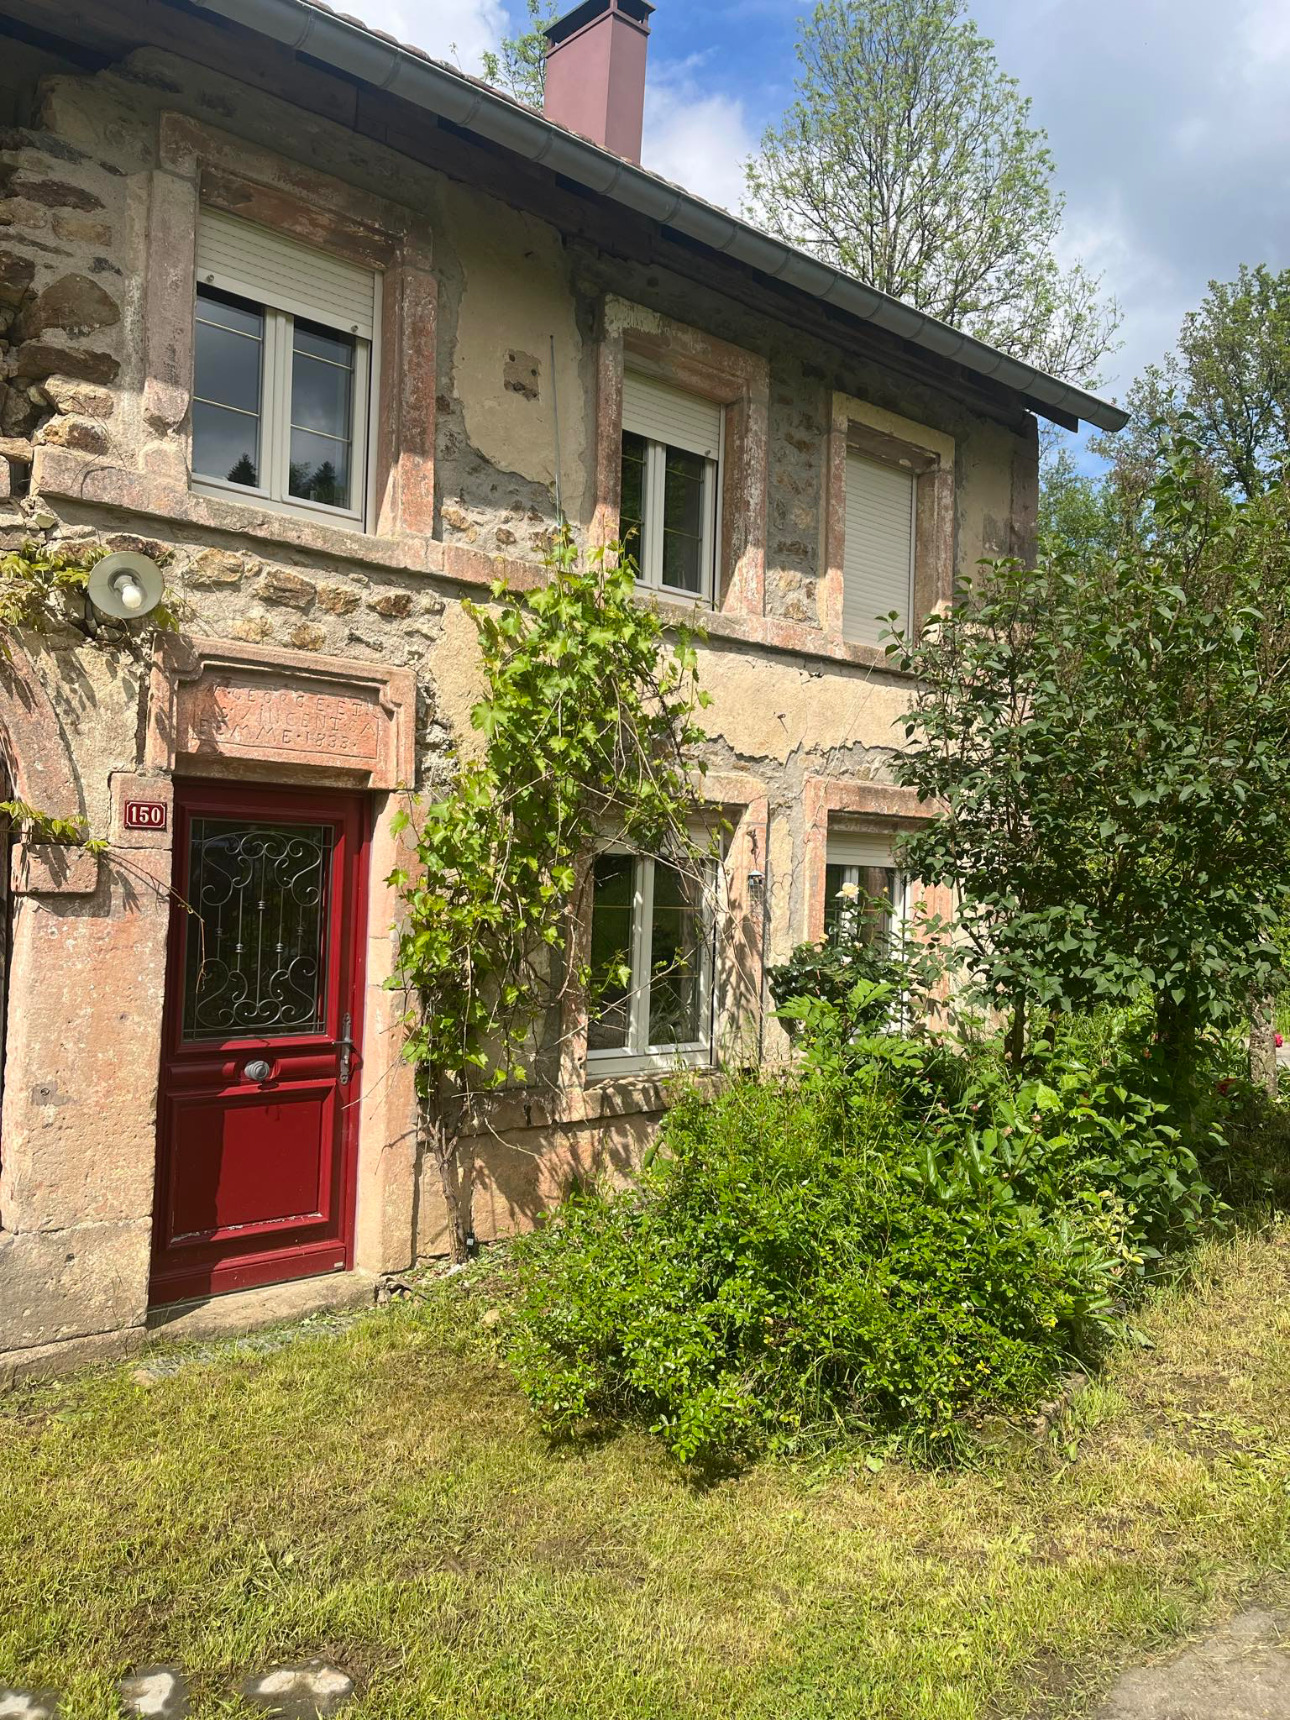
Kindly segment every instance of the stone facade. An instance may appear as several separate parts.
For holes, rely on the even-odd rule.
[[[824,845],[830,819],[896,832],[919,814],[887,772],[910,689],[875,650],[840,638],[839,472],[854,437],[884,438],[919,462],[919,600],[931,608],[981,556],[1027,552],[1036,512],[1036,424],[1021,402],[760,289],[614,213],[449,131],[413,130],[397,99],[345,83],[272,43],[253,54],[199,14],[111,0],[86,52],[70,19],[6,54],[0,167],[0,549],[28,542],[138,549],[162,565],[181,630],[154,658],[97,648],[72,631],[27,641],[0,673],[0,752],[18,795],[109,838],[106,857],[15,852],[0,1156],[0,1373],[45,1367],[138,1342],[147,1319],[173,832],[127,831],[122,808],[131,796],[167,804],[177,778],[360,789],[370,805],[362,1116],[358,1125],[352,1267],[375,1275],[437,1251],[444,1231],[434,1178],[422,1165],[389,976],[395,903],[383,881],[400,857],[392,823],[404,790],[428,787],[453,748],[473,744],[468,713],[478,690],[472,624],[460,604],[500,576],[532,585],[556,522],[555,489],[583,542],[616,533],[622,371],[632,356],[722,405],[725,427],[719,591],[702,653],[711,795],[727,814],[728,971],[720,976],[718,1044],[728,1056],[776,1049],[763,998],[763,967],[822,926]],[[383,297],[370,527],[365,532],[193,488],[190,467],[195,222],[202,206],[238,212],[379,270]],[[481,1237],[527,1223],[579,1173],[630,1166],[667,1101],[657,1077],[589,1081],[573,1041],[558,1087],[510,1100],[479,1144],[474,1174]]]

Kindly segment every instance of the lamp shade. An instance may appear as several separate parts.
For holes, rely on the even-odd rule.
[[[128,551],[109,555],[95,565],[89,577],[87,593],[92,604],[103,614],[118,620],[139,619],[153,610],[160,601],[164,590],[164,577],[154,561],[140,553]]]

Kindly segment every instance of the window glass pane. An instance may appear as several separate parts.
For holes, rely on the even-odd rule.
[[[632,927],[635,890],[636,862],[629,855],[601,854],[594,862],[591,938],[591,996],[589,1003],[588,1050],[622,1050],[628,1047],[630,1019]]]
[[[195,401],[193,408],[193,469],[198,475],[250,486],[258,485],[259,459],[259,418]]]
[[[352,343],[345,363],[334,362],[313,356],[301,348],[302,332],[297,324],[293,361],[291,417],[293,428],[325,433],[346,440],[350,438],[353,392]]]
[[[289,492],[291,496],[335,507],[350,506],[350,448],[347,442],[305,431],[292,429],[289,474]]]
[[[858,943],[884,954],[892,948],[895,914],[903,888],[899,873],[893,868],[826,865],[825,929],[830,941]]]
[[[622,448],[622,491],[620,515],[620,537],[640,569],[643,564],[643,523],[645,512],[645,480],[647,445],[645,438],[632,432],[624,432]]]
[[[702,972],[706,954],[701,881],[657,862],[654,871],[654,896],[650,946],[651,964],[649,1039],[652,1048],[694,1044],[701,1039]]]
[[[665,584],[699,594],[704,588],[704,492],[707,464],[703,457],[670,447],[666,451],[664,512],[663,579]]]
[[[262,306],[206,285],[199,285],[197,289],[197,315],[199,320],[262,339],[264,320]]]
[[[198,318],[195,331],[194,393],[198,399],[258,415],[261,407],[261,371],[263,344],[261,339],[210,324]]]
[[[296,352],[306,354],[346,368],[353,369],[356,344],[354,337],[302,319],[297,319],[294,324],[294,345]]]

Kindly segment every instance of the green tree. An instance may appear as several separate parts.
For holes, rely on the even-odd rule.
[[[558,7],[553,8],[546,0],[526,0],[529,28],[503,40],[497,53],[486,51],[483,56],[484,75],[488,82],[506,91],[525,104],[542,107],[545,85],[545,31],[561,15]]]
[[[1089,384],[1111,346],[1120,313],[1100,296],[1100,281],[1079,264],[1063,269],[1054,256],[1065,204],[1052,185],[1054,168],[1044,134],[1031,123],[1030,104],[998,66],[991,44],[965,15],[960,0],[821,0],[800,33],[798,98],[780,123],[764,134],[760,154],[748,164],[749,213],[772,231],[874,286],[1057,376]]]
[[[1131,425],[1117,436],[1097,439],[1095,446],[1111,463],[1112,481],[1127,497],[1142,491],[1159,459],[1161,425],[1175,429],[1184,422],[1222,483],[1248,499],[1261,494],[1281,477],[1290,454],[1290,268],[1277,273],[1261,264],[1253,268],[1242,264],[1234,282],[1211,281],[1201,307],[1185,315],[1175,351],[1160,366],[1149,366],[1128,391]]]
[[[1093,474],[1081,470],[1069,446],[1047,453],[1040,462],[1039,535],[1042,553],[1049,555],[1089,548],[1113,554],[1120,540],[1123,522],[1118,504],[1118,493],[1103,473]]]
[[[575,963],[570,936],[581,906],[577,885],[596,834],[614,836],[635,850],[682,866],[699,855],[687,821],[694,804],[692,748],[702,739],[695,712],[709,700],[697,687],[695,647],[683,629],[669,645],[658,613],[637,599],[633,564],[616,550],[582,567],[567,531],[547,559],[551,578],[530,594],[494,586],[492,607],[466,606],[477,625],[486,693],[471,715],[484,743],[482,756],[457,760],[435,799],[399,822],[414,828],[417,865],[393,873],[405,909],[394,985],[410,996],[406,1055],[415,1064],[427,1143],[440,1174],[457,1259],[465,1257],[471,1234],[469,1181],[459,1160],[460,1141],[488,1092],[529,1079],[544,1030],[568,999],[584,999],[593,977]]]
[[[1290,793],[1290,500],[1282,489],[1253,502],[1239,502],[1215,484],[1198,447],[1185,441],[1172,446],[1149,493],[1144,520],[1110,557],[1095,545],[1050,557],[1036,569],[998,562],[959,591],[956,608],[895,649],[921,687],[906,723],[911,746],[895,759],[896,776],[944,809],[907,846],[905,865],[927,881],[955,885],[961,897],[960,932],[968,968],[989,1001],[1011,1013],[1010,1054],[1020,1061],[1036,1014],[1151,997],[1166,1072],[1184,1079],[1201,1029],[1244,1021],[1251,996],[1264,996],[1280,962],[1271,940],[1290,880],[1290,827],[1283,812]]]

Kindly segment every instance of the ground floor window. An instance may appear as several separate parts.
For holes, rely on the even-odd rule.
[[[608,1074],[644,1066],[709,1062],[712,1050],[711,1005],[713,958],[712,892],[716,868],[708,862],[682,868],[625,852],[609,851],[598,854],[593,866],[590,969],[591,993],[588,1027],[588,1062],[590,1074]]]
[[[907,910],[908,885],[893,856],[891,838],[880,834],[829,833],[825,882],[825,931],[829,942],[861,942],[884,954],[894,952],[902,939]]]

